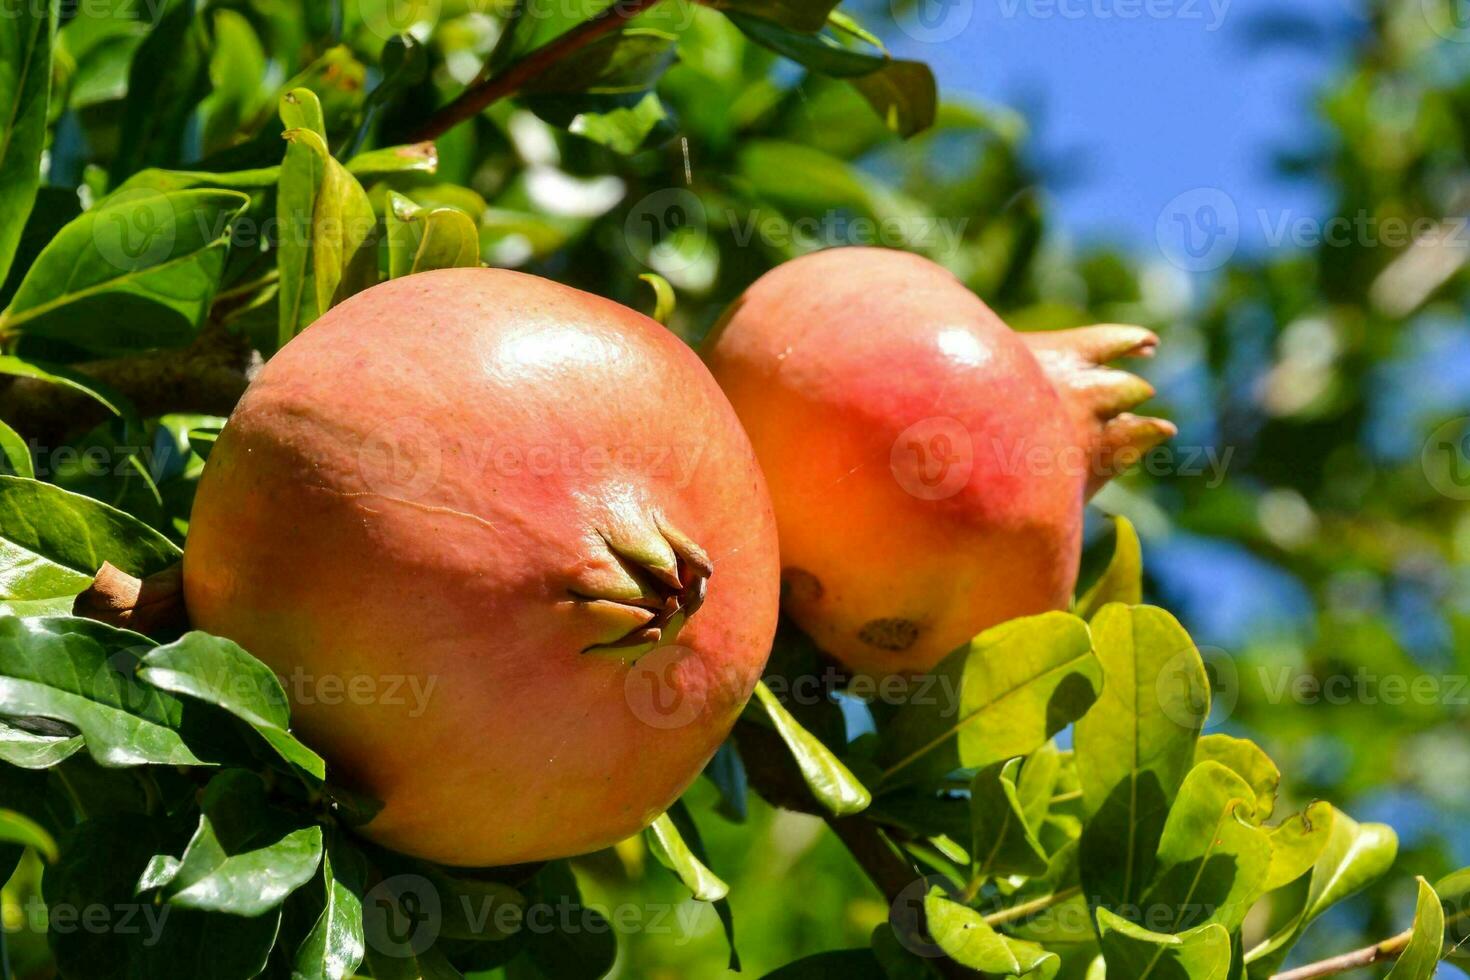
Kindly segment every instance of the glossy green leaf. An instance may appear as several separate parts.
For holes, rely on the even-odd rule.
[[[1247,952],[1248,976],[1253,980],[1268,977],[1277,970],[1301,935],[1312,922],[1330,907],[1365,887],[1390,869],[1397,854],[1397,838],[1391,828],[1381,824],[1359,824],[1340,811],[1334,810],[1328,842],[1318,858],[1304,887],[1293,887],[1289,905],[1282,909],[1279,917],[1282,923],[1269,938]]]
[[[375,283],[377,262],[374,241],[377,220],[367,196],[353,175],[333,158],[322,135],[323,117],[318,98],[307,89],[294,89],[282,98],[281,112],[288,146],[280,177],[277,198],[277,215],[281,238],[278,258],[280,316],[277,346],[283,345],[337,302]]]
[[[436,145],[431,141],[380,148],[360,153],[352,157],[346,164],[348,171],[358,178],[382,177],[407,173],[436,173],[438,166],[438,155]]]
[[[168,645],[156,647],[144,656],[138,677],[152,686],[218,706],[251,725],[284,760],[320,780],[325,778],[325,762],[289,733],[289,702],[285,691],[274,672],[232,641],[194,630]]]
[[[127,812],[112,812],[86,822],[70,834],[59,863],[46,869],[42,890],[52,909],[72,910],[70,920],[53,920],[49,940],[62,976],[102,980],[139,980],[143,978],[188,976],[189,980],[250,980],[262,973],[281,924],[278,910],[255,917],[201,912],[139,900],[133,889],[152,856],[171,844],[167,821]],[[107,910],[106,925],[117,928],[83,928],[80,916],[88,909]]]
[[[1058,957],[1033,943],[1008,937],[992,929],[978,912],[945,897],[942,890],[935,888],[925,897],[924,906],[928,931],[945,954],[963,966],[989,974],[1001,976],[1024,976],[1045,980],[1055,975],[1060,965]]]
[[[0,20],[0,106],[5,107],[0,116],[0,283],[4,280],[14,258],[21,235],[34,203],[40,182],[41,157],[46,141],[57,5],[53,0],[8,0]]]
[[[1093,618],[1092,635],[1105,678],[1099,703],[1077,723],[1074,741],[1085,814],[1090,818],[1082,839],[1083,885],[1099,903],[1114,907],[1135,903],[1152,877],[1155,853],[1171,804],[1193,761],[1196,741],[1209,706],[1209,686],[1203,662],[1187,633],[1170,614],[1154,607],[1110,604]]]
[[[754,696],[792,754],[808,787],[820,803],[836,816],[847,816],[862,812],[872,801],[871,795],[846,766],[819,740],[803,728],[763,682],[757,682]]]
[[[1277,792],[1281,781],[1280,770],[1260,746],[1249,740],[1216,733],[1201,736],[1196,744],[1195,762],[1215,761],[1231,769],[1251,786],[1254,792],[1251,818],[1257,825],[1270,819],[1274,811]]]
[[[826,35],[794,30],[774,21],[731,11],[726,15],[744,34],[759,44],[812,70],[829,77],[850,79],[880,71],[890,64],[890,59],[880,51],[873,52],[847,47]]]
[[[13,810],[0,808],[0,841],[33,848],[48,861],[55,862],[59,857],[59,852],[55,841],[45,828],[29,817]]]
[[[36,727],[51,728],[55,723],[47,724],[45,719],[29,719],[30,727],[19,727],[15,718],[8,723],[0,720],[0,760],[20,768],[37,770],[50,768],[70,757],[83,747],[83,740],[80,735],[76,735],[30,730]]]
[[[104,561],[140,578],[162,570],[180,559],[181,551],[160,534],[128,515],[98,501],[49,484],[14,476],[0,476],[0,611],[26,615],[69,611],[74,596],[87,588]]]
[[[1082,597],[1077,600],[1075,611],[1080,617],[1089,620],[1106,605],[1117,602],[1135,606],[1142,602],[1142,576],[1143,572],[1141,542],[1131,522],[1123,516],[1114,516],[1115,540],[1112,557],[1103,572]]]
[[[1217,762],[1205,760],[1188,773],[1164,825],[1157,852],[1157,880],[1142,900],[1151,924],[1169,923],[1162,931],[1173,933],[1208,923],[1218,923],[1233,933],[1264,889],[1272,854],[1268,835],[1252,819],[1255,796],[1252,787],[1236,773]],[[1163,910],[1172,910],[1172,920],[1163,919]]]
[[[395,192],[390,192],[388,212],[386,216],[390,279],[438,268],[480,267],[480,243],[478,229],[471,217],[459,209],[446,207],[430,209],[421,208],[408,198]]]
[[[66,225],[42,251],[28,271],[0,320],[0,330],[66,342],[103,355],[185,345],[196,336],[215,294],[227,253],[230,226],[250,202],[244,194],[228,190],[204,189],[161,192],[143,189],[113,194]]]
[[[975,875],[985,877],[1017,874],[1031,876],[1044,874],[1048,864],[1046,855],[1027,822],[1017,790],[1016,780],[1021,768],[1021,759],[1013,759],[1006,762],[993,764],[979,771],[971,782],[970,801],[973,836],[972,855]]]
[[[170,166],[179,162],[184,154],[184,140],[194,108],[209,91],[209,33],[206,19],[199,16],[196,0],[166,0],[167,4],[157,16],[150,32],[139,46],[131,62],[119,148],[110,173],[116,184],[148,163]]]
[[[151,190],[162,192],[200,188],[214,188],[247,191],[258,191],[274,187],[279,179],[279,165],[248,170],[221,172],[151,168],[142,170],[128,178],[113,194]]]
[[[317,824],[283,828],[280,814],[266,810],[264,790],[257,776],[240,770],[226,770],[213,778],[203,794],[198,828],[179,859],[153,860],[139,880],[139,892],[158,889],[171,905],[188,909],[252,917],[276,909],[290,893],[314,878],[323,854],[322,828]]]
[[[1134,924],[1104,908],[1098,908],[1097,915],[1102,950],[1109,976],[1121,976],[1133,980],[1226,980],[1230,964],[1230,940],[1228,932],[1218,924],[1205,925],[1176,935],[1150,931]]]
[[[1308,806],[1302,813],[1292,816],[1270,831],[1272,854],[1270,868],[1264,888],[1268,891],[1283,887],[1310,871],[1316,863],[1329,842],[1336,811],[1326,801],[1317,801]]]
[[[183,715],[182,705],[171,695],[139,684],[130,674],[137,655],[153,644],[146,638],[85,619],[54,617],[24,619],[0,616],[0,715],[37,716],[67,723],[80,732],[90,757],[103,766],[116,767],[147,764],[204,765],[185,744],[178,731]]]
[[[545,867],[535,878],[540,900],[555,907],[569,909],[566,918],[558,916],[558,925],[555,929],[531,931],[526,940],[527,953],[531,961],[546,977],[570,980],[596,980],[610,971],[617,957],[617,934],[602,914],[584,905],[574,875],[564,862],[553,862]]]
[[[1445,914],[1445,941],[1448,946],[1446,958],[1462,968],[1470,961],[1470,952],[1465,948],[1470,942],[1470,868],[1463,868],[1436,881],[1433,887],[1440,898]]]
[[[1426,880],[1420,877],[1418,881],[1418,893],[1415,916],[1411,938],[1385,980],[1433,980],[1437,972],[1445,931],[1445,915],[1440,898]]]
[[[7,424],[0,420],[0,462],[9,473],[0,471],[0,475],[13,475],[25,478],[34,478],[34,465],[29,447],[23,437]]]
[[[321,867],[324,895],[322,911],[305,939],[297,949],[293,961],[293,980],[342,980],[353,975],[362,962],[365,951],[362,902],[357,892],[335,876],[329,848],[323,851]]]
[[[724,898],[729,893],[729,886],[700,861],[685,842],[673,820],[666,813],[659,816],[648,829],[651,848],[661,864],[672,870],[689,889],[697,900],[711,902]]]
[[[949,694],[939,697],[939,704],[908,704],[894,720],[883,746],[884,784],[894,785],[944,773],[959,766],[977,768],[1034,751],[1064,727],[1083,715],[1096,699],[1102,674],[1085,623],[1068,613],[1054,612],[1013,620],[988,629],[936,667],[937,691],[960,692],[957,706]]]

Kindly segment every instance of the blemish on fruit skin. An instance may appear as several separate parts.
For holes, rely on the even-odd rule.
[[[781,575],[781,597],[783,601],[788,600],[799,602],[813,602],[821,599],[825,591],[824,587],[817,577],[805,569],[793,566],[783,569]]]
[[[900,652],[912,646],[918,638],[920,631],[919,626],[911,620],[902,618],[882,618],[868,621],[858,630],[858,636],[861,641],[876,648],[892,652]]]

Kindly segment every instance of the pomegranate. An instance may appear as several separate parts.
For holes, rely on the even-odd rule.
[[[1157,338],[1142,328],[1112,324],[1028,335],[1014,332],[943,267],[913,254],[870,248],[841,248],[806,255],[765,274],[734,303],[705,345],[706,361],[746,426],[769,483],[780,533],[784,607],[824,650],[855,671],[878,676],[926,670],[981,630],[1011,618],[1067,606],[1076,582],[1084,501],[1112,475],[1175,431],[1171,423],[1124,412],[1153,393],[1143,379],[1101,365],[1116,356],[1151,354]]]
[[[677,799],[724,739],[759,677],[774,633],[780,587],[774,516],[752,448],[729,404],[694,352],[651,320],[612,302],[532,276],[497,270],[459,268],[400,278],[353,296],[296,337],[262,368],[217,441],[199,485],[183,562],[184,595],[195,626],[235,640],[282,676],[299,731],[344,782],[384,803],[363,833],[391,848],[446,864],[485,866],[547,859],[595,850],[640,831]]]

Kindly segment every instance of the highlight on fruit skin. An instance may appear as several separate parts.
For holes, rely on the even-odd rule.
[[[1147,382],[1106,362],[1152,353],[1158,338],[1141,327],[1110,324],[1040,333],[1015,333],[945,268],[914,254],[871,248],[838,248],[797,258],[763,275],[732,305],[704,345],[703,355],[746,426],[769,483],[781,538],[783,607],[820,647],[853,670],[874,675],[924,671],[985,628],[1016,617],[1066,607],[1076,586],[1084,501],[1110,478],[1176,432],[1173,424],[1127,411],[1154,393]]]
[[[460,268],[400,278],[360,293],[331,310],[267,362],[221,433],[200,481],[183,562],[183,589],[193,626],[238,642],[283,677],[297,729],[347,785],[385,804],[363,834],[393,849],[447,864],[487,867],[591,852],[640,831],[677,799],[725,738],[761,673],[776,625],[779,574],[773,513],[753,451],[729,404],[695,353],[652,320],[610,301],[533,276],[498,270]]]

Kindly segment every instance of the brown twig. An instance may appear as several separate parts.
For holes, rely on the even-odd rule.
[[[474,117],[494,102],[517,93],[530,81],[561,60],[599,38],[617,30],[629,20],[656,5],[661,0],[614,0],[612,5],[519,59],[500,73],[473,84],[444,106],[434,112],[409,138],[414,142],[433,140],[462,122]]]
[[[1349,970],[1361,968],[1383,960],[1398,956],[1408,944],[1413,934],[1412,928],[1393,937],[1363,948],[1273,975],[1269,980],[1308,980],[1335,975]]]

